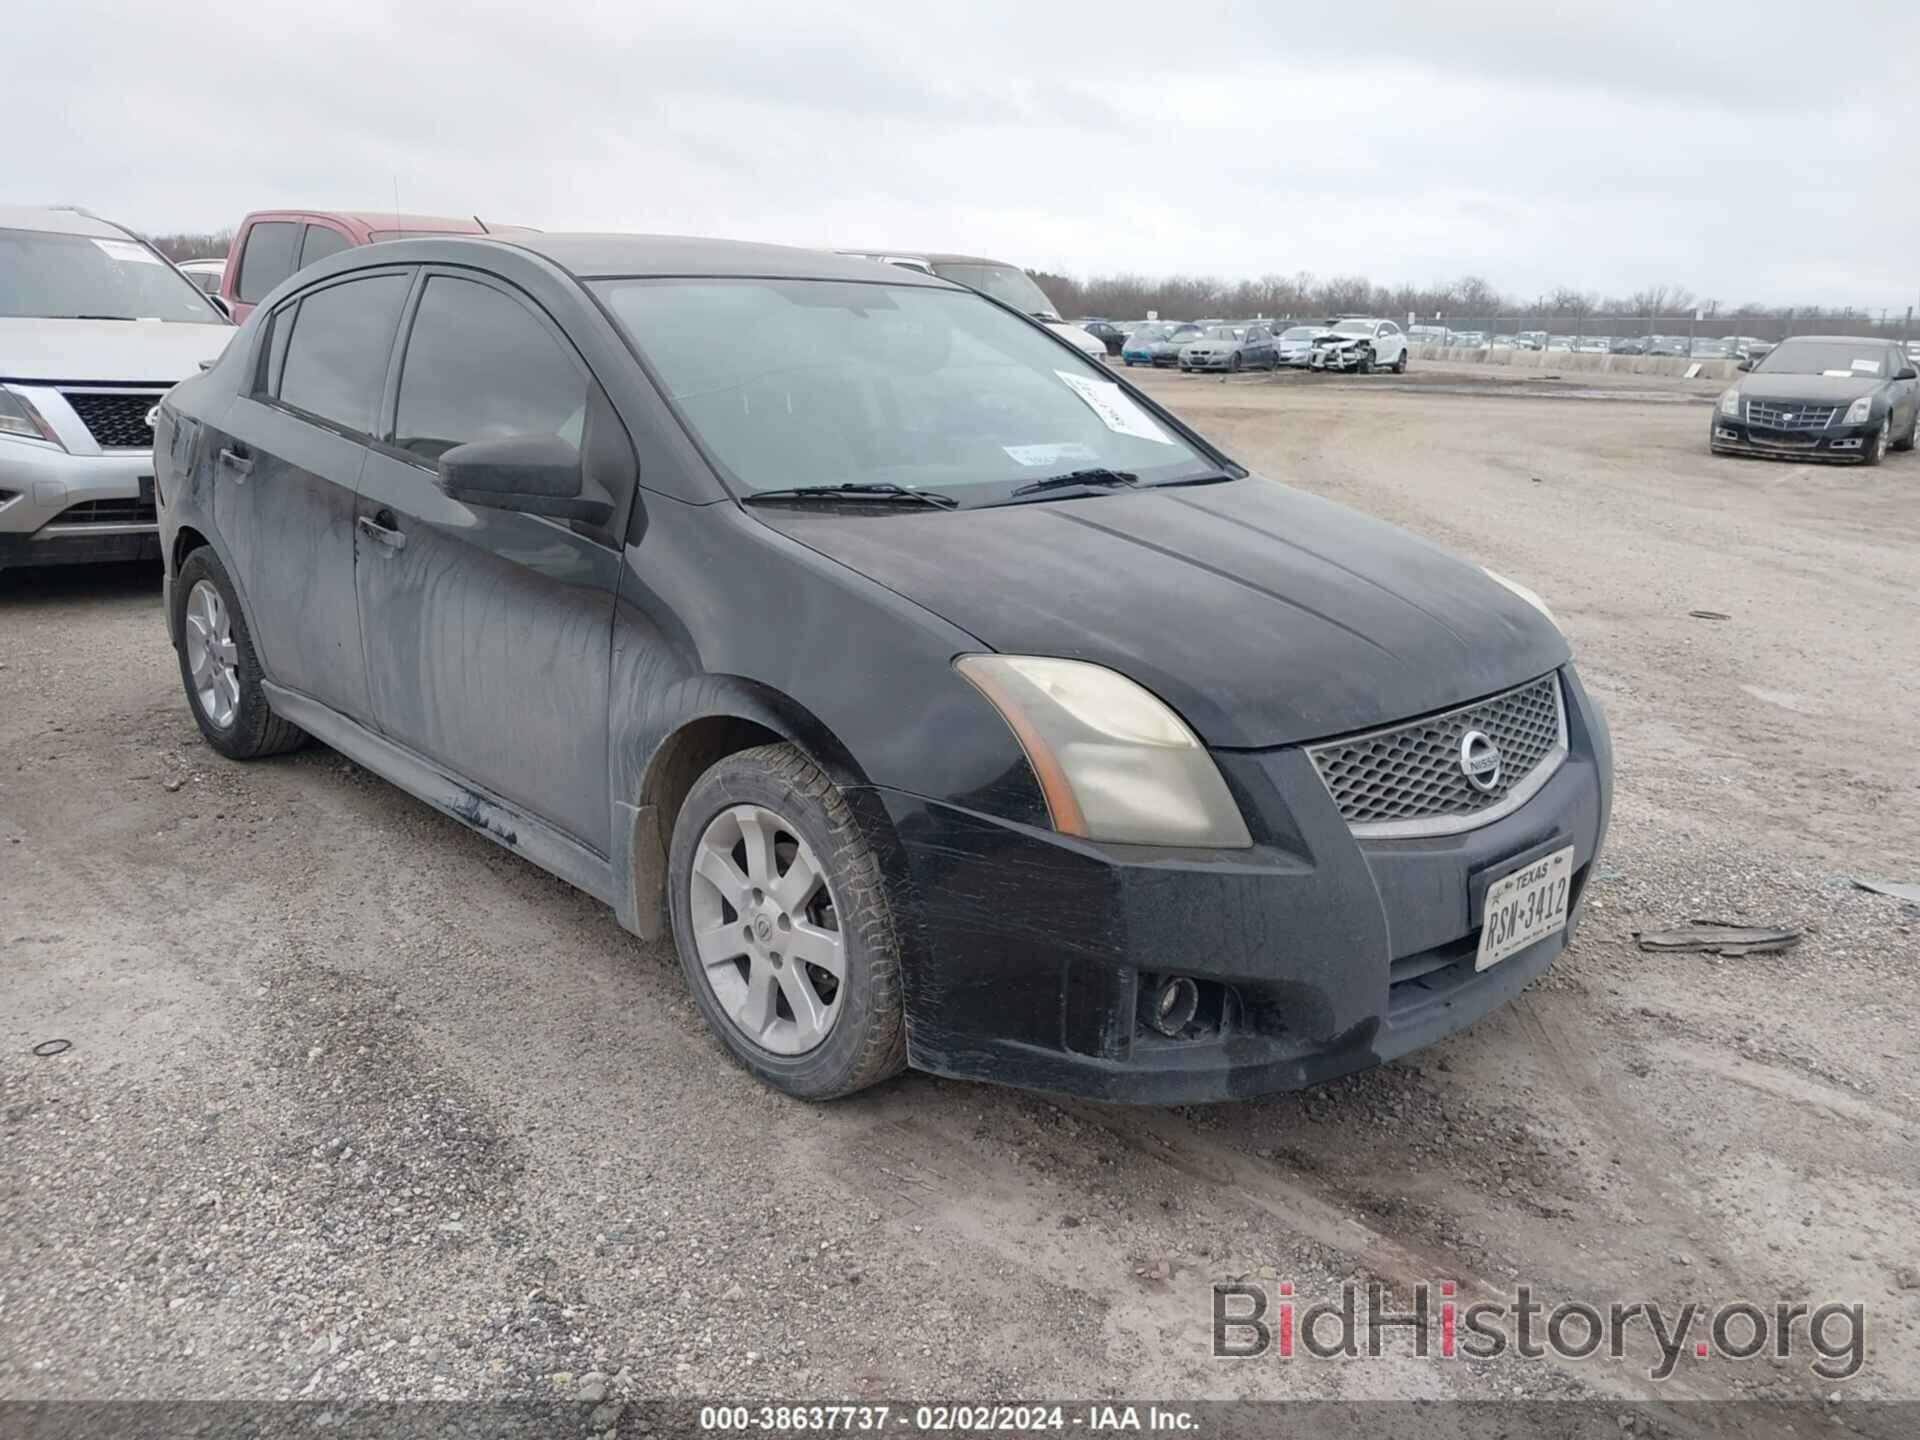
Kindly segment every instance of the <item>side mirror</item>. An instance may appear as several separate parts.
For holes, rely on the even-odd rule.
[[[1736,369],[1741,372],[1750,372],[1753,368],[1753,362],[1749,359],[1742,359],[1736,364]]]
[[[1920,370],[1910,365],[1902,368],[1893,376],[1894,380],[1905,381],[1920,379]]]
[[[583,468],[578,450],[556,435],[506,437],[454,446],[440,456],[438,485],[450,497],[473,505],[606,526],[614,508],[606,498],[583,495]]]

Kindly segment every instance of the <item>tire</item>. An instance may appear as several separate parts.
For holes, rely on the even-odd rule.
[[[1233,373],[1239,373],[1243,367],[1243,360],[1240,352],[1236,351],[1229,357],[1228,370]]]
[[[772,744],[740,752],[715,763],[693,786],[675,821],[669,859],[670,908],[674,940],[694,998],[710,1028],[747,1070],[772,1087],[806,1101],[839,1098],[888,1079],[905,1068],[905,1033],[898,943],[877,856],[833,780],[794,745]],[[824,956],[826,936],[836,943],[840,977],[775,947],[800,944],[800,933],[811,933],[813,953]],[[794,897],[778,889],[804,862],[821,877]],[[751,818],[765,838],[756,860],[743,818]],[[765,1022],[750,1032],[746,1019],[757,1012]]]
[[[264,675],[231,580],[214,550],[204,546],[190,553],[179,569],[171,596],[178,663],[189,706],[204,738],[215,749],[232,760],[247,760],[292,751],[308,741],[305,732],[274,714],[260,685]],[[212,629],[215,643],[209,646],[203,638]],[[209,616],[208,595],[218,601]],[[203,666],[196,680],[196,662]]]
[[[1374,369],[1374,355],[1370,348],[1362,351],[1355,367],[1359,374],[1370,375]]]
[[[1394,373],[1404,375],[1407,371],[1409,359],[1409,349],[1404,346],[1397,359],[1391,367]]]
[[[1879,428],[1863,453],[1862,463],[1867,466],[1878,466],[1883,462],[1891,446],[1891,433],[1894,424],[1890,414]]]
[[[1916,446],[1916,440],[1920,438],[1920,404],[1917,403],[1915,413],[1907,428],[1905,436],[1892,442],[1892,448],[1901,451],[1913,451]]]

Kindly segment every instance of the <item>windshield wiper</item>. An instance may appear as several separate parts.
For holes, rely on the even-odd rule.
[[[1158,482],[1146,488],[1165,488],[1211,484],[1230,481],[1238,477],[1222,472],[1212,472],[1203,474]]]
[[[131,322],[136,321],[138,317],[119,314],[96,314],[81,313],[61,316],[51,318],[62,318],[84,320],[124,321]]]
[[[742,498],[747,504],[770,499],[841,500],[858,501],[875,499],[908,501],[946,509],[955,508],[959,503],[954,497],[941,493],[914,489],[890,482],[849,482],[832,485],[818,485],[759,490]]]
[[[1093,466],[1044,478],[1018,486],[1008,493],[1014,497],[1062,488],[1083,486],[1092,487],[1106,486],[1117,487],[1132,486],[1138,482],[1138,474]]]

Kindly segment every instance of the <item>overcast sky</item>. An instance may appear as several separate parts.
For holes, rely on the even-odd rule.
[[[1352,0],[1341,3],[901,3],[541,0],[504,9],[484,4],[65,1],[11,13],[0,68],[0,105],[11,139],[0,200],[80,204],[147,232],[229,228],[248,210],[281,206],[385,210],[453,213],[562,229],[677,232],[828,246],[900,245],[973,252],[1065,273],[1364,274],[1383,285],[1478,274],[1521,298],[1561,284],[1614,293],[1677,282],[1711,298],[1903,308],[1920,298],[1920,6],[1908,1]]]

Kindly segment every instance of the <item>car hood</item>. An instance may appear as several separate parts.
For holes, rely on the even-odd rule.
[[[1357,344],[1370,338],[1366,336],[1338,334],[1329,334],[1315,338],[1311,343],[1316,346],[1329,346]]]
[[[154,383],[166,386],[197,372],[201,362],[217,358],[237,329],[230,325],[0,317],[0,379],[24,382]]]
[[[1469,562],[1384,522],[1257,476],[1233,482],[972,510],[853,515],[820,509],[756,506],[755,518],[917,603],[1001,652],[1071,657],[1107,665],[1139,681],[1174,707],[1209,745],[1267,748],[1345,733],[1455,706],[1531,679],[1567,661],[1566,641],[1543,615]]]
[[[1859,375],[1846,377],[1796,374],[1747,373],[1738,378],[1737,387],[1742,398],[1768,400],[1810,400],[1829,404],[1849,401],[1871,393],[1887,382],[1886,376]]]

